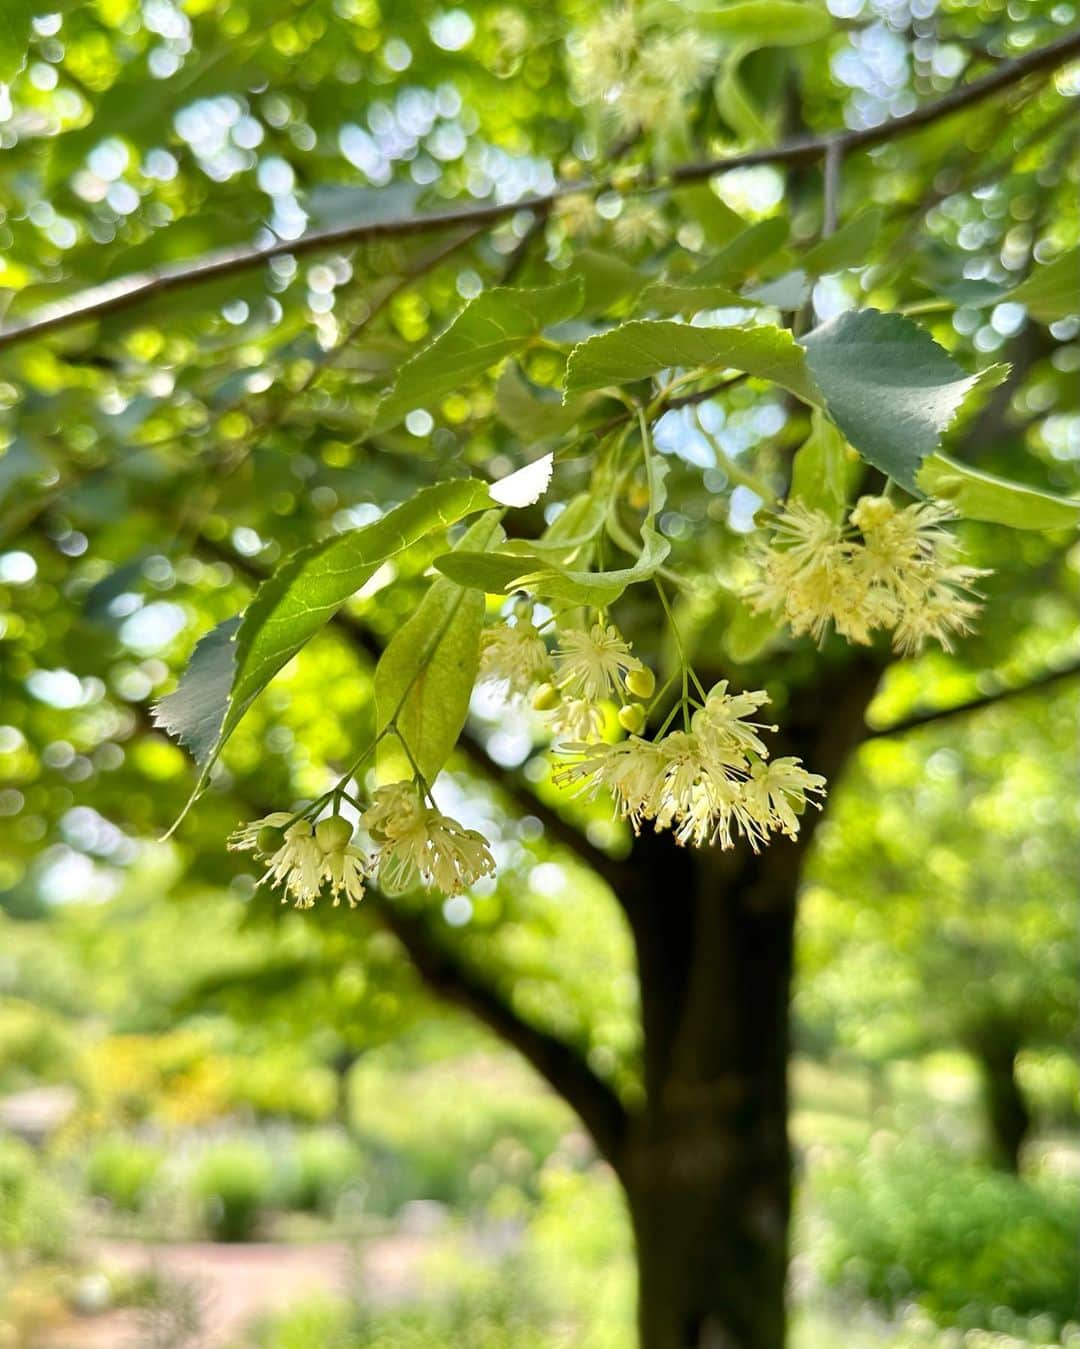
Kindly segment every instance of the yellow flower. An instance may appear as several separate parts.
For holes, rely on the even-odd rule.
[[[372,805],[360,820],[378,844],[377,864],[380,883],[389,893],[401,893],[420,884],[437,889],[448,895],[459,894],[481,877],[494,872],[495,864],[485,837],[477,831],[466,828],[437,809],[426,805],[414,784],[399,783],[375,790]]]
[[[875,630],[892,630],[894,649],[903,654],[918,652],[929,639],[950,650],[953,634],[969,632],[980,607],[974,597],[973,584],[984,572],[961,563],[956,537],[943,526],[954,518],[950,507],[934,502],[917,502],[899,509],[888,498],[864,496],[857,502],[847,527],[797,501],[787,503],[774,519],[771,539],[752,545],[759,576],[744,591],[753,612],[782,612],[793,633],[823,640],[830,626],[850,642],[869,644]],[[861,533],[861,541],[853,537],[852,526]]]
[[[777,830],[794,839],[800,828],[799,817],[808,803],[808,794],[824,795],[826,786],[824,776],[810,773],[803,768],[799,759],[792,757],[783,757],[767,763],[759,762],[754,764],[750,778],[744,789],[746,808],[764,828]],[[820,809],[820,802],[809,802]]]
[[[758,733],[763,730],[775,732],[778,728],[774,725],[752,722],[745,719],[771,700],[764,690],[748,691],[733,695],[727,692],[728,680],[718,682],[710,691],[703,708],[693,715],[693,730],[714,757],[730,756],[733,765],[745,766],[745,754],[749,751],[766,758],[768,752]]]
[[[544,682],[550,673],[550,658],[542,637],[531,621],[519,619],[513,625],[503,622],[485,630],[482,636],[480,667],[480,681],[502,684],[510,697],[524,697],[539,683]]]
[[[299,820],[285,829],[282,845],[270,858],[267,869],[260,881],[283,889],[282,903],[291,897],[296,908],[306,909],[313,907],[320,893],[324,878],[324,855],[314,836],[314,827],[309,820]]]
[[[551,726],[554,737],[559,740],[580,741],[589,741],[596,740],[602,732],[604,723],[603,713],[594,703],[584,698],[568,698],[560,701],[553,710]]]
[[[616,243],[623,248],[634,249],[647,242],[658,246],[666,242],[672,231],[661,209],[651,203],[637,200],[627,200],[613,225],[613,235]]]
[[[250,851],[260,855],[268,855],[281,846],[282,839],[279,832],[294,818],[287,812],[278,811],[242,825],[229,836],[226,845],[229,850],[238,851]],[[265,844],[274,844],[269,849]]]
[[[589,630],[569,629],[560,633],[560,645],[555,652],[556,685],[565,698],[583,699],[595,705],[608,697],[623,701],[625,676],[631,671],[642,668],[641,662],[631,654],[630,647],[615,626],[596,623]]]

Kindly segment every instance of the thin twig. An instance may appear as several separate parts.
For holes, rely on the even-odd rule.
[[[195,260],[133,274],[80,292],[42,308],[23,321],[0,331],[0,349],[85,321],[96,320],[171,291],[233,276],[281,256],[295,257],[344,245],[427,234],[460,225],[487,227],[521,211],[544,211],[571,193],[606,190],[611,182],[586,180],[560,184],[550,192],[517,200],[311,232],[293,240],[279,240],[265,246],[244,246],[218,250]],[[1051,70],[1080,55],[1079,30],[1000,66],[986,75],[908,113],[874,126],[794,139],[780,145],[678,166],[660,178],[645,174],[626,190],[648,192],[702,181],[730,170],[769,164],[797,165],[814,162],[831,151],[847,155],[917,131],[1015,84],[1033,74]]]

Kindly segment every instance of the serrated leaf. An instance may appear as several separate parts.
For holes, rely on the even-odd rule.
[[[771,306],[786,312],[793,312],[800,308],[811,293],[811,281],[803,269],[794,269],[776,278],[753,287],[747,293],[747,300],[758,304]]]
[[[279,670],[331,619],[334,614],[374,573],[384,561],[431,533],[492,504],[487,485],[470,478],[430,486],[367,526],[316,543],[291,555],[261,587],[239,621],[232,643],[214,642],[197,667],[194,659],[172,699],[172,720],[179,705],[185,725],[195,717],[194,707],[212,696],[213,702],[200,713],[200,726],[189,741],[202,772],[184,814],[204,787],[214,760],[251,704]],[[233,660],[231,684],[223,686],[224,650],[230,650]]]
[[[811,434],[793,458],[790,496],[797,498],[810,508],[823,511],[835,520],[841,520],[845,513],[849,486],[854,465],[849,458],[847,443],[841,433],[821,411],[815,410],[812,415]]]
[[[650,278],[614,254],[584,248],[575,254],[570,270],[571,275],[580,278],[583,288],[583,299],[581,309],[582,314],[603,314],[620,302],[634,297],[649,283]]]
[[[774,216],[751,225],[685,279],[687,285],[729,284],[749,274],[784,245],[791,227],[785,216]]]
[[[871,207],[854,217],[829,237],[814,245],[802,255],[801,264],[806,272],[818,276],[828,273],[862,265],[871,251],[877,238],[885,214],[881,207]]]
[[[177,689],[159,701],[152,712],[154,722],[187,747],[199,765],[207,762],[219,741],[235,672],[236,656],[235,639],[242,617],[236,615],[218,624],[199,640]]]
[[[634,320],[580,343],[572,351],[567,365],[564,399],[596,389],[616,387],[653,376],[665,369],[734,369],[780,384],[810,404],[821,402],[806,367],[804,354],[787,330],[765,325],[716,328],[698,327],[667,320]]]
[[[464,727],[479,660],[479,645],[485,610],[483,592],[440,577],[431,587],[409,620],[395,634],[379,660],[374,677],[377,729],[381,733],[393,720],[428,785],[442,769]],[[379,773],[386,781],[412,776],[410,760],[393,733],[380,743]],[[473,525],[460,540],[463,551],[484,550],[503,537],[496,513],[491,512]]]
[[[918,475],[918,485],[926,494],[940,496],[954,506],[958,514],[966,518],[1001,524],[1019,529],[1045,530],[1075,528],[1080,524],[1080,500],[1063,497],[980,471],[958,462],[941,453],[927,457]]]
[[[394,383],[380,401],[372,428],[378,432],[395,425],[414,409],[433,406],[505,358],[519,353],[546,327],[572,317],[582,307],[582,280],[576,278],[551,286],[532,289],[494,288],[474,298],[436,339],[402,366]]]
[[[1024,304],[1032,315],[1041,321],[1049,323],[1080,313],[1080,248],[1074,248],[1048,264],[1037,267],[1027,279],[1007,294],[1006,298],[1011,301]]]
[[[937,449],[941,437],[970,391],[980,383],[980,376],[967,374],[922,328],[903,316],[870,309],[843,313],[803,338],[809,369],[825,400],[829,414],[861,456],[909,490],[917,492],[916,476],[923,459]]]
[[[554,390],[547,397],[527,380],[516,363],[508,364],[499,377],[495,392],[496,411],[499,417],[519,439],[528,444],[537,445],[561,438],[585,412],[591,399],[564,405]]]
[[[25,59],[32,31],[32,18],[40,7],[31,0],[5,0],[0,9],[0,81],[9,82],[19,71]]]
[[[690,286],[660,282],[649,285],[641,294],[635,307],[636,313],[651,312],[663,315],[690,314],[708,309],[733,308],[753,309],[757,307],[758,301],[742,296],[728,287],[719,285],[705,286]]]

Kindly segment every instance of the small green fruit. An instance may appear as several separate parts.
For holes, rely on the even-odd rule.
[[[262,826],[256,836],[256,850],[260,855],[269,856],[278,851],[284,844],[284,830],[273,826]]]
[[[534,709],[538,711],[551,711],[561,702],[559,691],[551,683],[546,683],[539,686],[533,697],[532,704]]]
[[[640,698],[648,698],[652,696],[656,686],[655,676],[649,668],[641,667],[630,671],[626,678],[626,686],[629,692]]]
[[[621,727],[630,734],[640,734],[644,728],[646,720],[646,714],[644,706],[638,702],[622,705],[618,713],[618,720]]]
[[[353,833],[353,826],[346,820],[339,816],[333,816],[320,820],[315,828],[315,837],[318,844],[325,853],[331,853],[344,848],[350,843]]]

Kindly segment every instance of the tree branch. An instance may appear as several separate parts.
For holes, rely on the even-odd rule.
[[[466,728],[459,739],[457,746],[472,768],[489,781],[524,815],[531,815],[540,821],[548,837],[568,850],[609,884],[618,897],[627,880],[627,865],[596,846],[568,820],[536,796],[522,777],[499,766],[490,757],[481,741]],[[330,620],[331,626],[340,632],[355,651],[374,663],[381,657],[383,647],[377,636],[356,616],[342,608]],[[198,545],[201,550],[228,564],[252,581],[263,581],[267,573],[259,564],[220,542],[200,536]]]
[[[461,225],[477,227],[492,225],[521,211],[544,212],[566,195],[610,189],[610,179],[564,182],[550,192],[505,203],[496,203],[383,221],[349,225],[308,233],[292,241],[280,240],[266,246],[243,246],[215,251],[195,260],[136,273],[84,290],[41,308],[24,320],[0,331],[0,349],[85,321],[96,320],[171,291],[233,276],[280,256],[298,256],[339,246],[422,235]],[[797,165],[816,161],[827,154],[844,155],[917,131],[1021,81],[1030,75],[1054,69],[1080,54],[1080,32],[1073,32],[1043,47],[1001,64],[988,74],[908,113],[875,126],[793,139],[777,146],[678,166],[659,179],[645,174],[627,190],[645,192],[698,182],[729,170],[767,164]]]
[[[975,713],[985,708],[1008,700],[1052,687],[1061,682],[1080,675],[1080,659],[1068,665],[1048,671],[1020,685],[1006,686],[984,695],[948,707],[917,712],[892,725],[868,730],[866,734],[867,739],[897,736],[957,716]]]
[[[369,891],[364,900],[381,923],[398,939],[429,988],[444,999],[465,1010],[515,1048],[575,1110],[591,1134],[600,1152],[618,1171],[628,1116],[613,1090],[593,1073],[579,1053],[564,1041],[520,1018],[488,982],[482,979],[434,935],[426,922],[388,902],[382,895]]]

